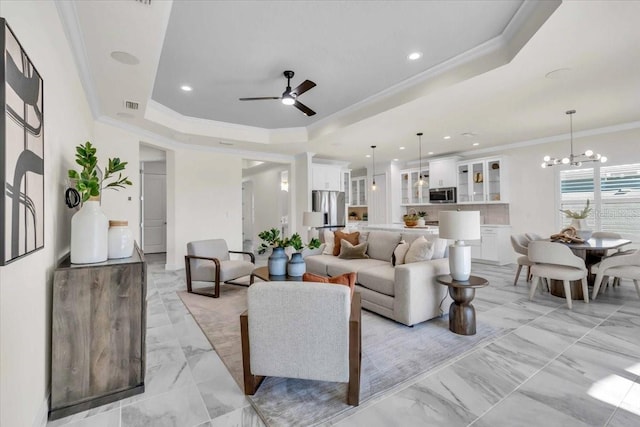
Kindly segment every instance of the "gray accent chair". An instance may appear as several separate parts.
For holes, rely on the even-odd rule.
[[[253,395],[266,376],[335,382],[347,382],[347,404],[357,406],[359,402],[361,361],[361,304],[360,294],[356,292],[351,299],[350,287],[335,284],[304,282],[261,282],[251,286],[247,293],[247,309],[240,318],[245,395]]]
[[[588,303],[587,270],[584,260],[573,253],[570,248],[561,243],[541,241],[531,241],[528,247],[529,259],[535,263],[531,266],[532,280],[532,284],[530,288],[529,295],[530,300],[532,300],[539,282],[542,278],[562,280],[567,301],[568,308],[572,310],[572,300],[570,286],[571,281],[581,280],[583,294],[585,303]]]
[[[518,257],[517,262],[518,266],[513,285],[516,286],[520,274],[523,266],[527,266],[527,273],[526,280],[528,283],[531,279],[531,267],[534,263],[529,259],[528,254],[528,246],[531,239],[527,238],[526,234],[520,234],[516,235],[513,235],[510,237],[512,246],[515,252],[523,256]]]
[[[206,240],[195,241],[187,243],[187,254],[185,257],[185,264],[187,287],[187,292],[210,297],[218,298],[220,293],[220,283],[237,284],[234,280],[251,274],[255,267],[255,258],[254,253],[238,251],[230,251],[224,239],[210,239]],[[202,290],[194,290],[192,285],[194,281],[203,282],[209,282],[214,284],[214,293]],[[248,255],[251,261],[239,260],[230,260],[230,253]]]
[[[602,283],[606,283],[609,277],[615,277],[617,280],[622,279],[632,279],[639,297],[640,297],[640,251],[636,251],[630,254],[607,257],[600,262],[591,267],[592,274],[596,274],[592,296],[592,299],[596,299]]]

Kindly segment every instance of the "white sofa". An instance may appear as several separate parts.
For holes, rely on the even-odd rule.
[[[446,312],[451,302],[447,287],[436,283],[435,276],[449,273],[449,266],[446,249],[443,258],[393,266],[392,261],[393,252],[401,240],[410,243],[420,235],[387,231],[361,232],[360,241],[368,241],[367,251],[368,259],[341,259],[336,256],[322,254],[305,256],[307,272],[327,276],[335,276],[350,272],[357,272],[356,289],[362,295],[362,307],[409,326],[437,317]],[[425,234],[426,239],[432,241],[438,239],[437,235]]]

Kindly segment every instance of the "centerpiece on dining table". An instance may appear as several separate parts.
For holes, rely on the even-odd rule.
[[[589,239],[594,231],[589,229],[586,219],[592,210],[589,199],[587,199],[585,207],[580,211],[573,211],[569,209],[559,209],[566,217],[571,219],[571,223],[569,227],[563,229],[560,233],[552,235],[550,239],[568,242],[576,242],[580,243]]]

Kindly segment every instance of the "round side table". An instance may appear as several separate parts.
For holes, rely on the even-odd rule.
[[[449,275],[442,275],[435,277],[438,283],[448,286],[449,294],[453,300],[449,310],[449,330],[457,334],[464,335],[474,335],[476,332],[476,322],[475,309],[471,303],[475,295],[475,289],[487,286],[489,282],[484,278],[476,276],[470,276],[468,281],[456,281]]]

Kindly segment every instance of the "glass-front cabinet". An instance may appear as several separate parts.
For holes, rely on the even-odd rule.
[[[423,167],[421,171],[419,168],[410,169],[401,171],[401,190],[402,194],[401,201],[401,205],[412,205],[429,203],[429,172],[428,168]],[[420,182],[422,179],[422,185]]]
[[[342,173],[342,186],[341,190],[344,191],[345,195],[345,203],[346,205],[350,205],[351,183],[350,171],[348,170],[343,170]]]
[[[351,185],[350,206],[367,206],[367,177],[356,177],[351,179]]]
[[[503,160],[500,158],[492,158],[490,159],[481,159],[458,163],[457,168],[457,192],[458,203],[474,203],[505,202],[506,198],[502,182],[503,172]]]

